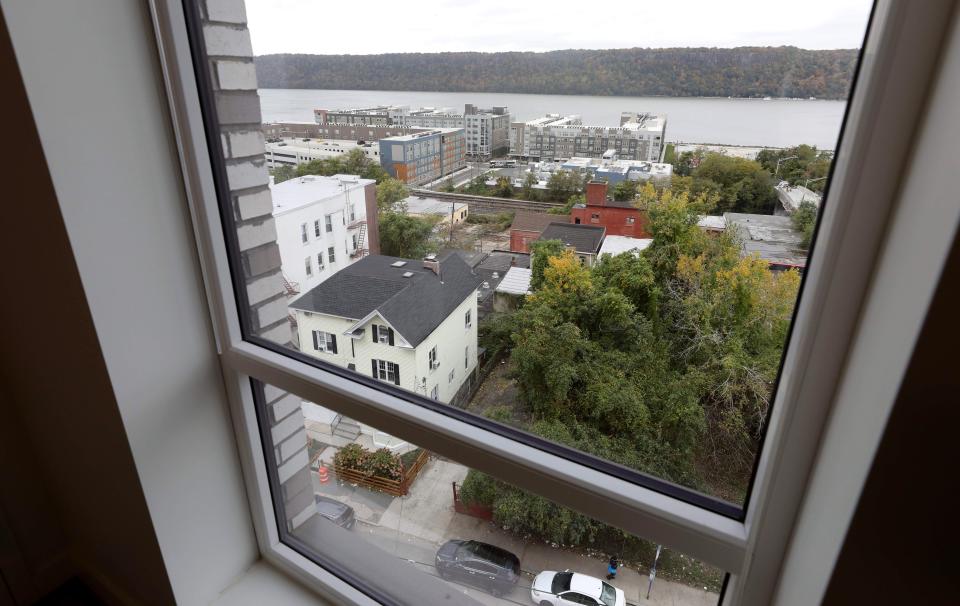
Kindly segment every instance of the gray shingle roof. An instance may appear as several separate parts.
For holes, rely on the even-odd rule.
[[[605,234],[605,227],[599,226],[553,222],[540,235],[539,240],[560,240],[567,246],[573,246],[577,252],[588,253],[598,253]]]
[[[519,230],[540,232],[553,222],[569,222],[569,215],[558,215],[546,213],[539,213],[527,211],[517,211],[511,224],[511,229]]]
[[[291,303],[292,309],[359,320],[376,310],[415,348],[457,307],[474,292],[483,281],[458,254],[451,254],[440,260],[442,281],[432,270],[423,267],[422,261],[378,255],[367,256],[341,270]],[[392,267],[393,262],[406,261],[403,267]],[[402,277],[405,272],[413,273],[412,277]]]

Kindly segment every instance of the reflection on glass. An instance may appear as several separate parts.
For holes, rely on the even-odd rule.
[[[587,604],[620,605],[648,599],[653,604],[716,605],[723,578],[722,572],[676,552],[621,531],[420,448],[381,431],[267,386],[263,391],[271,424],[270,433],[277,471],[275,492],[284,496],[282,517],[292,535],[314,550],[334,559],[345,551],[344,540],[354,541],[395,557],[414,570],[445,581],[459,594],[485,604]],[[330,523],[350,532],[332,544],[325,530]],[[656,565],[656,573],[651,585],[651,571]],[[354,570],[361,576],[369,570]]]
[[[247,0],[248,14],[261,89],[263,148],[250,152],[263,179],[262,194],[242,190],[238,214],[252,325],[269,327],[254,334],[331,364],[733,503],[744,504],[777,378],[869,11],[869,2],[854,0],[842,19],[826,6],[816,11],[845,46],[840,50],[803,50],[780,25],[795,18],[791,7],[767,7],[743,42],[766,39],[771,48],[704,48],[691,12],[658,28],[684,38],[680,48],[611,50],[614,44],[568,32],[585,49],[560,55],[371,55],[366,45],[353,56],[339,55],[363,36],[340,39],[290,35],[289,28],[309,21],[316,8]],[[440,17],[476,24],[471,50],[502,50],[483,35],[523,21],[507,19],[517,4],[492,2],[504,9],[469,13],[468,4],[446,6]],[[272,226],[246,216],[246,197],[268,195]],[[708,29],[719,32],[717,24],[741,12],[725,3]],[[610,14],[632,15],[638,4],[623,1]],[[526,51],[525,36],[516,36],[509,50]],[[234,157],[236,127],[225,128]],[[383,36],[400,44],[415,44],[412,39]],[[536,86],[528,80],[537,72],[546,78]]]

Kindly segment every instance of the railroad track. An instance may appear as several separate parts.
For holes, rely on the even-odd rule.
[[[563,206],[553,202],[541,202],[463,194],[435,191],[423,189],[410,189],[411,194],[415,196],[423,196],[443,200],[450,200],[468,204],[471,213],[476,212],[482,214],[491,214],[521,210],[523,211],[545,213],[550,209]]]

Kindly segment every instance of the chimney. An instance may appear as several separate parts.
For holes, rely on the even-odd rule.
[[[586,200],[587,206],[606,206],[607,196],[607,183],[603,181],[591,181],[587,183],[586,192]]]
[[[440,278],[440,262],[436,258],[436,254],[429,254],[424,258],[423,263],[423,269],[429,269],[435,273]]]

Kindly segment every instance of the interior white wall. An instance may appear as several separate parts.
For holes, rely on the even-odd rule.
[[[207,603],[256,561],[257,551],[199,273],[147,3],[113,0],[74,3],[1,1],[113,389],[174,594],[179,604]],[[78,559],[96,555],[95,530],[110,527],[108,515],[80,505],[66,508],[65,526],[89,529],[86,538],[75,544]],[[109,571],[119,581],[136,586],[137,561]]]
[[[960,122],[955,118],[960,96],[960,13],[954,13],[952,32],[944,46],[939,73],[916,138],[913,153],[892,219],[851,353],[848,360],[818,457],[780,578],[776,604],[813,604],[821,602],[891,411],[960,220],[960,209],[954,176],[959,166],[954,147],[960,135]],[[891,533],[900,531],[896,520],[891,520]]]

